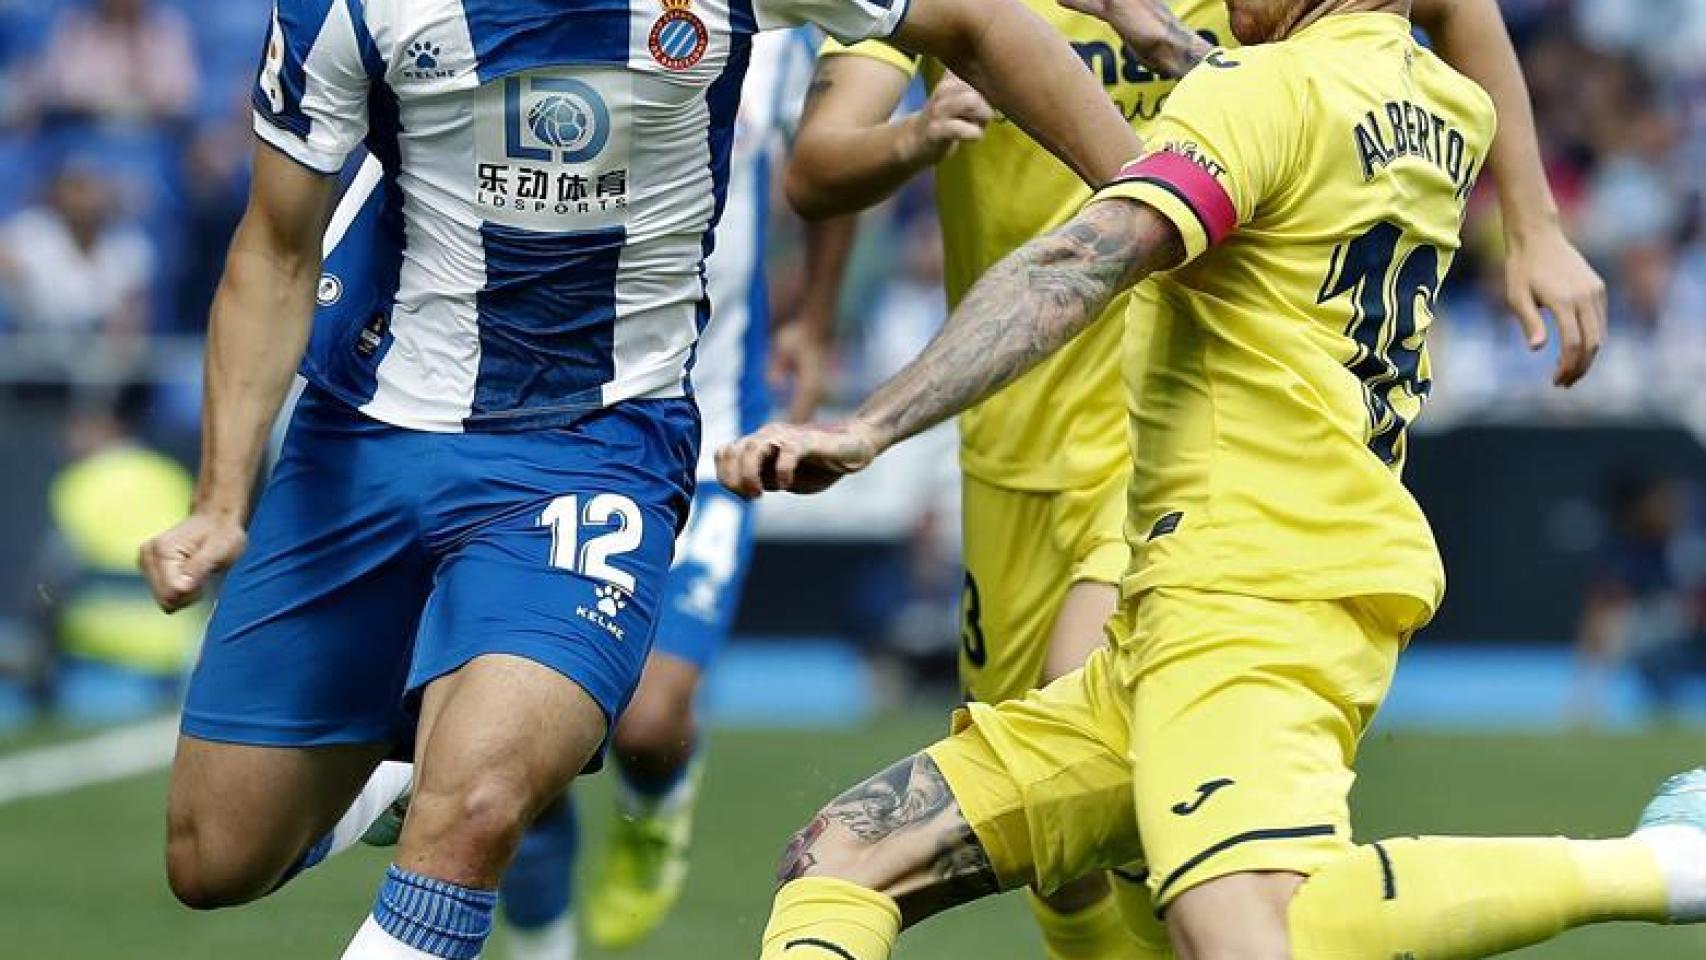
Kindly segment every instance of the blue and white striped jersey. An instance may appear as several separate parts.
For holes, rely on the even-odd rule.
[[[624,399],[682,396],[708,311],[703,266],[727,192],[737,109],[755,32],[813,21],[846,41],[893,32],[904,15],[907,0],[279,0],[254,99],[257,135],[301,163],[330,175],[363,143],[380,164],[376,204],[346,204],[333,232],[361,231],[362,243],[341,243],[320,286],[320,306],[303,371],[307,378],[377,419],[413,429],[441,431],[526,429],[558,425]]]
[[[737,119],[724,214],[716,229],[716,246],[706,265],[712,315],[699,344],[691,381],[703,420],[699,473],[702,480],[715,478],[714,454],[718,448],[761,426],[769,416],[769,393],[765,378],[770,322],[768,278],[765,268],[773,179],[795,130],[815,65],[820,36],[807,27],[791,31],[767,33],[755,38]]]

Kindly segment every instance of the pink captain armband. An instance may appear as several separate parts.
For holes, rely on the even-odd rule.
[[[1164,151],[1148,155],[1124,167],[1114,184],[1147,183],[1170,192],[1193,212],[1201,223],[1211,246],[1219,244],[1239,226],[1236,207],[1222,184],[1210,173],[1195,161],[1179,153]]]

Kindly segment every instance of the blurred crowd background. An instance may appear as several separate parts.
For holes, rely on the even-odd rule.
[[[1706,57],[1706,0],[1506,0],[1504,5],[1528,70],[1552,181],[1570,230],[1610,283],[1613,331],[1598,372],[1568,394],[1549,387],[1551,357],[1528,352],[1503,306],[1496,202],[1486,189],[1477,201],[1434,340],[1436,393],[1410,479],[1435,519],[1454,579],[1447,611],[1425,639],[1433,654],[1396,708],[1463,714],[1479,682],[1507,692],[1512,675],[1533,690],[1516,722],[1628,722],[1686,715],[1702,703],[1695,679],[1706,666],[1706,543],[1700,508],[1706,453]],[[268,16],[266,0],[0,0],[0,476],[0,724],[117,719],[169,704],[200,635],[196,620],[155,617],[131,569],[136,543],[184,510],[197,436],[200,348],[209,300],[247,189],[248,92]],[[749,654],[736,654],[722,695],[738,713],[744,692],[817,649],[831,666],[850,656],[876,666],[869,691],[851,696],[865,710],[947,677],[959,627],[952,435],[940,435],[827,505],[766,504],[759,561],[740,626]],[[943,319],[940,248],[926,184],[867,218],[839,323],[832,405],[851,403],[916,352]],[[778,312],[799,292],[797,232],[778,230],[775,253]]]

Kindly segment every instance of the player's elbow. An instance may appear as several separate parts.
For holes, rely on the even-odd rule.
[[[832,184],[824,175],[824,166],[814,153],[797,147],[795,157],[787,166],[784,177],[784,192],[790,205],[800,217],[808,221],[819,221],[857,211],[844,201],[845,193],[834,189]]]

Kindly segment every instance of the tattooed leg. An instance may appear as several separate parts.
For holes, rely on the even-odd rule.
[[[965,819],[936,763],[922,752],[900,762],[835,799],[794,836],[782,860],[778,878],[781,883],[807,876],[843,879],[894,898],[907,926],[948,909],[999,892],[999,883],[986,852]]]

